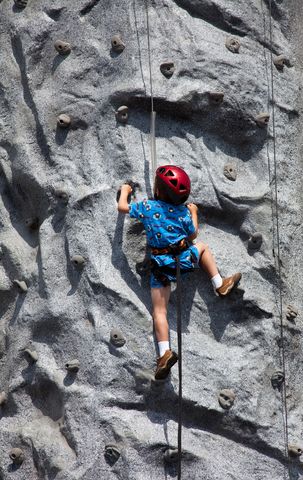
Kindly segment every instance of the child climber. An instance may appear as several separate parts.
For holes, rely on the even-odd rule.
[[[214,259],[207,245],[201,242],[192,244],[198,233],[198,207],[192,203],[184,205],[190,193],[190,179],[182,168],[171,165],[160,166],[156,171],[154,187],[154,199],[128,204],[128,197],[132,190],[131,186],[127,184],[122,185],[120,197],[118,203],[118,212],[129,213],[131,218],[135,218],[142,222],[146,232],[148,246],[151,248],[151,277],[150,281],[153,310],[152,314],[156,338],[158,343],[159,353],[155,375],[155,379],[163,379],[167,377],[171,368],[178,360],[177,354],[169,348],[169,328],[167,318],[167,308],[171,291],[170,282],[176,280],[176,256],[179,257],[181,274],[185,273],[201,266],[209,276],[216,294],[223,297],[230,293],[241,279],[241,273],[236,273],[229,277],[223,279],[219,273]]]

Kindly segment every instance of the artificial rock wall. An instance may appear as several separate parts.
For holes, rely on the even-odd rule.
[[[150,88],[145,0],[2,0],[0,7],[0,189],[0,314],[0,478],[64,480],[130,479],[135,480],[176,478],[173,449],[177,446],[177,369],[173,369],[170,382],[153,381],[155,358],[144,232],[140,225],[116,212],[116,191],[127,178],[140,183],[139,199],[151,194],[150,143]],[[239,288],[226,300],[215,297],[206,275],[199,271],[183,282],[183,420],[183,478],[194,480],[272,480],[301,477],[302,468],[298,459],[287,466],[281,388],[273,388],[271,377],[281,366],[280,311],[275,185],[277,180],[282,286],[289,443],[300,448],[302,433],[302,351],[301,344],[302,278],[301,81],[302,62],[300,24],[303,14],[300,2],[277,0],[155,0],[149,3],[150,37],[158,164],[171,162],[186,168],[192,180],[192,200],[200,206],[200,238],[211,246],[223,276],[239,270],[244,274]],[[237,395],[232,409],[224,410],[217,401],[220,390],[229,388]],[[176,347],[176,297],[173,291],[169,308],[172,346]],[[228,48],[231,36],[241,43],[238,52]],[[276,137],[276,177],[274,157],[274,125]],[[120,51],[110,43],[115,34]],[[274,106],[272,99],[272,74],[274,82]]]

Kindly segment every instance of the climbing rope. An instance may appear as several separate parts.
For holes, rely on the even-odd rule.
[[[177,326],[178,348],[178,370],[179,380],[178,403],[178,480],[181,480],[181,467],[182,445],[182,321],[181,298],[181,281],[180,264],[180,260],[178,256],[176,258],[176,263],[177,269],[176,273],[177,287]]]
[[[273,60],[273,45],[272,22],[272,0],[269,0],[269,33],[270,37],[271,81],[271,90],[272,112],[273,148],[274,170],[274,186],[275,208],[275,212],[274,212],[276,232],[277,257],[278,267],[277,267],[279,287],[279,305],[280,327],[280,342],[279,346],[281,355],[280,359],[281,363],[281,370],[283,371],[284,381],[282,388],[282,410],[284,425],[285,453],[287,459],[289,460],[288,443],[289,445],[288,420],[286,386],[286,373],[285,350],[285,343],[283,321],[283,304],[282,281],[281,263],[280,242],[279,216],[278,205],[277,165],[275,115],[275,100]]]

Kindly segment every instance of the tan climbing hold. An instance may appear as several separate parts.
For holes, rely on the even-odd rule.
[[[301,447],[297,445],[291,444],[290,444],[288,448],[288,452],[290,457],[297,458],[301,456],[303,451]]]
[[[78,372],[80,366],[79,361],[80,360],[74,359],[71,360],[65,363],[65,369],[70,372],[74,372],[74,373]]]
[[[277,69],[277,70],[282,71],[284,70],[284,66],[288,66],[289,64],[289,58],[284,55],[281,55],[274,57],[273,62]]]
[[[160,70],[163,75],[167,78],[169,78],[174,74],[175,70],[175,66],[173,62],[171,61],[166,61],[168,62],[163,62],[160,66]]]
[[[232,164],[231,163],[227,163],[224,167],[224,176],[230,180],[235,181],[237,177],[237,172],[236,167]]]
[[[220,405],[223,409],[228,410],[234,405],[234,402],[236,398],[236,396],[233,390],[227,389],[222,389],[219,394],[218,399],[218,401]]]
[[[275,389],[280,389],[285,380],[284,374],[283,371],[279,370],[275,371],[277,372],[274,372],[271,378],[272,387]]]
[[[19,448],[14,448],[10,451],[9,456],[11,460],[12,460],[14,464],[19,465],[21,465],[23,462],[25,458],[25,456],[23,450]]]
[[[164,456],[163,457],[165,462],[170,464],[177,463],[178,461],[178,449],[174,448],[169,448],[164,452]]]
[[[118,460],[120,458],[121,454],[119,447],[115,444],[109,444],[105,446],[104,456],[107,462],[111,465],[115,464]]]
[[[61,201],[67,204],[69,200],[69,195],[65,190],[61,189],[56,189],[55,192],[54,191],[56,197]]]
[[[61,55],[68,55],[71,51],[71,45],[67,42],[61,40],[57,40],[54,45],[55,48],[57,52]]]
[[[4,391],[0,393],[0,406],[4,406],[2,405],[6,404],[7,400],[7,395]]]
[[[292,321],[296,318],[298,314],[298,310],[290,305],[288,305],[287,308],[286,314],[286,318],[290,321]]]
[[[208,94],[209,102],[214,105],[219,105],[223,102],[224,98],[224,93],[222,92],[208,92]]]
[[[27,285],[25,281],[20,281],[16,279],[13,282],[18,288],[20,292],[26,293],[28,289]]]
[[[251,250],[259,250],[263,242],[263,237],[262,233],[258,232],[256,232],[252,234],[248,241],[248,249]]]
[[[83,258],[81,255],[75,255],[71,258],[71,262],[75,265],[73,266],[80,267],[84,266],[85,262],[84,256]]]
[[[62,128],[66,128],[70,127],[71,123],[71,117],[69,115],[65,114],[60,114],[57,118],[57,123],[58,127]]]
[[[25,8],[27,6],[28,2],[28,0],[14,0],[15,6],[18,8]]]
[[[115,113],[117,121],[120,123],[126,124],[128,120],[128,107],[126,106],[120,106]]]
[[[24,352],[29,360],[34,363],[35,361],[36,363],[38,359],[38,355],[36,351],[34,350],[32,350],[28,348],[24,350]]]
[[[111,39],[111,45],[114,52],[119,53],[123,52],[124,48],[125,50],[125,45],[122,40],[120,36],[121,35],[114,35]]]
[[[239,53],[240,48],[241,44],[239,40],[237,38],[233,37],[227,37],[225,43],[226,48],[233,53]]]
[[[270,114],[266,112],[262,112],[255,117],[255,122],[256,122],[258,126],[263,128],[268,126],[270,118]]]
[[[119,329],[115,328],[110,331],[110,341],[112,345],[113,345],[117,348],[119,348],[123,347],[126,342],[126,340],[123,334]]]

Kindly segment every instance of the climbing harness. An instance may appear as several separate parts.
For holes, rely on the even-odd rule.
[[[185,239],[187,238],[182,238],[179,242],[175,244],[171,244],[166,247],[162,248],[156,248],[152,247],[151,250],[152,255],[163,255],[167,254],[178,255],[184,250],[186,250],[189,246],[189,242]]]

